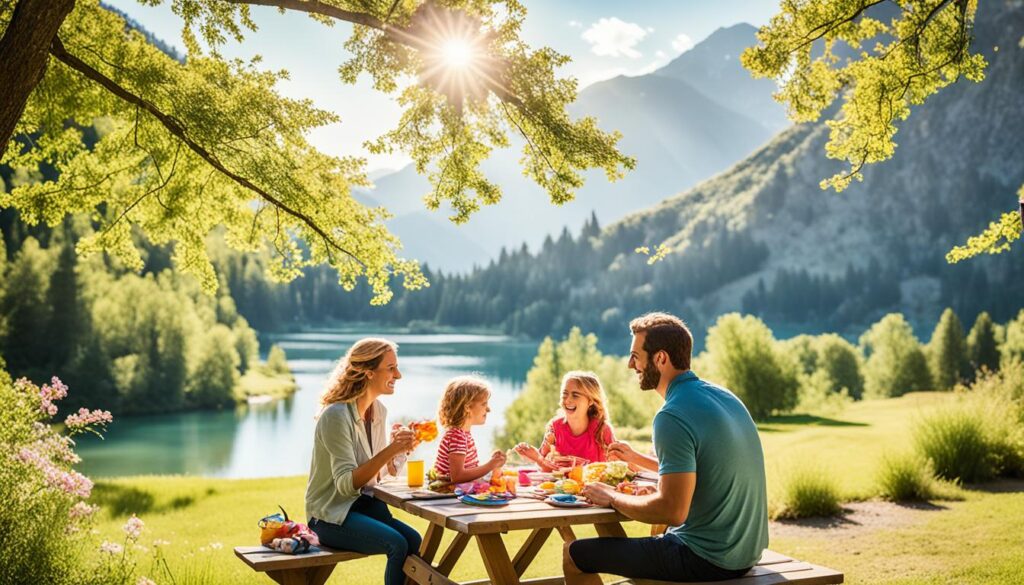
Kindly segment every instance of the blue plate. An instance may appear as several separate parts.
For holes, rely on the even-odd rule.
[[[470,496],[466,495],[459,498],[459,501],[466,504],[487,507],[497,507],[509,505],[510,500],[506,499],[498,499],[480,500]]]

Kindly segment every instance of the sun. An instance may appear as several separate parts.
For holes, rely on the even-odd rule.
[[[441,48],[441,53],[446,66],[455,69],[464,69],[471,66],[475,59],[477,52],[469,40],[461,38],[454,38],[446,41]]]
[[[464,101],[485,99],[489,91],[504,88],[503,78],[504,62],[496,56],[493,44],[494,35],[483,26],[479,18],[468,15],[464,12],[444,9],[428,4],[417,13],[409,27],[404,30],[405,39],[418,48],[419,72],[421,81],[446,97],[448,102],[461,112]]]

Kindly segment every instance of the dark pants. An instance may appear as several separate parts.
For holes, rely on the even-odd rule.
[[[402,585],[405,580],[403,568],[406,558],[409,554],[418,553],[422,537],[414,529],[398,520],[393,518],[386,504],[369,496],[361,495],[355,502],[341,525],[331,523],[313,518],[308,525],[317,535],[322,544],[332,548],[368,554],[387,554],[387,561],[384,581],[386,585]]]
[[[683,582],[728,580],[739,577],[748,572],[749,568],[734,570],[721,568],[702,558],[676,539],[658,536],[642,538],[605,537],[576,540],[569,546],[569,554],[576,566],[585,573],[604,573],[633,578]]]

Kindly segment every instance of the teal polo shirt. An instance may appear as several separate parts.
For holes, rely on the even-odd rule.
[[[763,452],[756,426],[743,403],[731,391],[699,379],[691,370],[677,376],[668,387],[665,403],[653,419],[653,440],[661,475],[685,472],[696,472],[696,486],[686,522],[668,530],[665,536],[677,539],[703,558],[723,568],[737,570],[755,565],[768,544],[767,499]]]

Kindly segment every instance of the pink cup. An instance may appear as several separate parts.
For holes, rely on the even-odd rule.
[[[531,482],[527,474],[531,472],[538,471],[533,468],[520,468],[518,471],[518,481],[520,486],[530,486]]]

